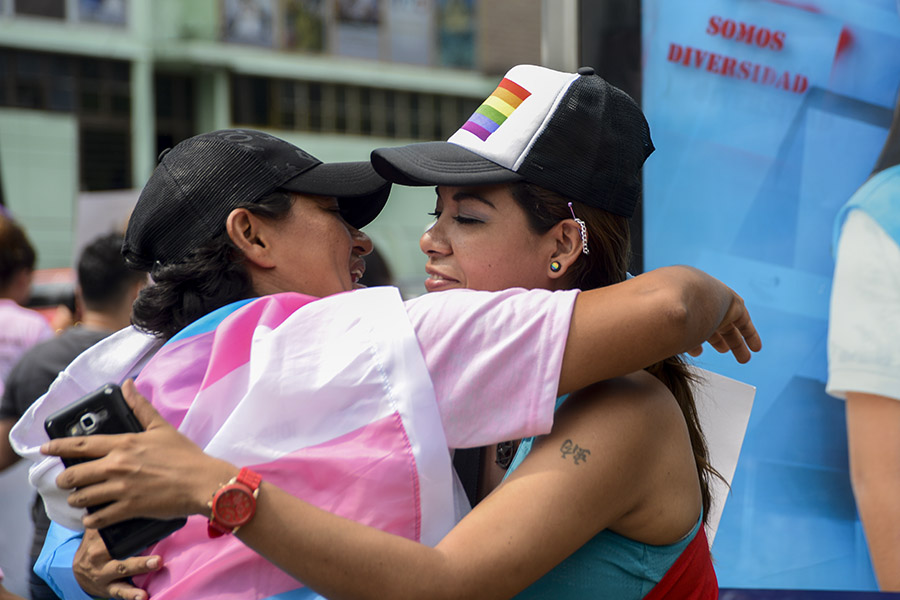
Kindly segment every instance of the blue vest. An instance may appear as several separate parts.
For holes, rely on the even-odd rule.
[[[836,251],[843,225],[850,211],[856,209],[862,210],[875,220],[884,231],[900,246],[900,165],[895,165],[879,172],[864,182],[844,206],[839,211],[835,220],[833,235],[833,250]]]

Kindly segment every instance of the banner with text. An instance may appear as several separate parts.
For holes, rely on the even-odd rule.
[[[677,263],[692,264],[727,282],[743,296],[763,337],[764,351],[743,367],[710,350],[698,361],[702,367],[757,386],[757,393],[738,467],[713,548],[721,587],[869,590],[876,586],[849,482],[843,402],[825,395],[827,318],[833,264],[831,242],[832,223],[837,210],[869,175],[885,138],[900,84],[900,17],[896,0],[694,0],[690,2],[642,1],[644,70],[643,103],[657,150],[645,165],[644,260],[646,269]]]

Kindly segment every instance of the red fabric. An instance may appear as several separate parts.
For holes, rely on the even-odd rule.
[[[644,600],[674,599],[695,600],[715,600],[718,596],[718,585],[716,575],[712,563],[709,546],[705,532],[705,528],[701,525],[695,537],[657,585],[645,596]]]

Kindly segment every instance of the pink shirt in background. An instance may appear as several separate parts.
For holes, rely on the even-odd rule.
[[[47,321],[40,314],[35,311],[24,308],[11,299],[0,299],[0,395],[3,391],[5,379],[24,352],[37,343],[52,336],[53,332]]]

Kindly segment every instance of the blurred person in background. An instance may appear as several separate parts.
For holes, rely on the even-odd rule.
[[[37,312],[24,308],[29,298],[32,275],[36,260],[36,254],[23,228],[7,215],[0,212],[0,393],[3,392],[5,380],[13,367],[26,350],[35,344],[52,336],[53,331],[47,321]]]
[[[900,591],[900,424],[900,100],[898,96],[893,121],[886,140],[872,173],[837,215],[834,232],[836,259],[831,300],[828,339],[828,361],[829,373],[826,391],[833,396],[845,399],[851,482],[879,587],[887,591]]]
[[[82,320],[58,335],[36,345],[27,351],[9,373],[0,404],[0,472],[9,467],[21,458],[11,449],[8,436],[13,425],[35,401],[45,393],[61,371],[82,352],[112,333],[130,325],[131,307],[140,290],[147,282],[146,274],[128,268],[121,254],[123,235],[112,233],[96,239],[84,248],[77,265],[78,281],[75,300]],[[32,507],[32,518],[35,529],[30,554],[32,566],[39,555],[50,523],[40,496],[36,494]],[[32,572],[30,576],[31,600],[44,600],[57,598],[51,588]]]

